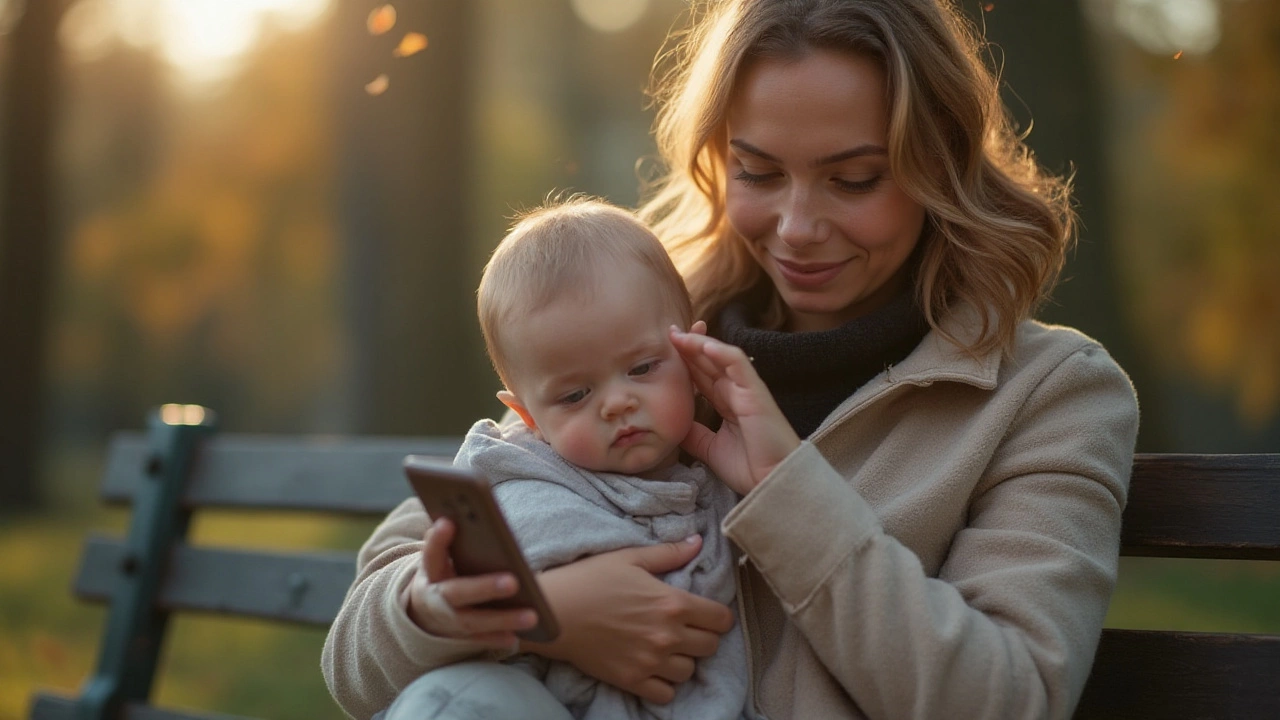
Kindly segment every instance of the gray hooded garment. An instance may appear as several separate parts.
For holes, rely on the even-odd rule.
[[[733,555],[729,542],[720,531],[720,523],[737,501],[737,496],[702,465],[674,465],[660,480],[588,471],[566,462],[517,419],[501,427],[491,420],[481,420],[471,428],[455,460],[455,466],[470,468],[493,483],[496,498],[531,567],[537,571],[562,565],[583,557],[628,547],[677,542],[697,532],[703,539],[702,549],[692,562],[661,577],[668,584],[730,606],[736,612]],[[676,685],[675,699],[669,705],[652,704],[581,673],[571,665],[527,654],[508,660],[530,670],[576,718],[594,720],[695,718],[709,720],[751,717],[747,707],[747,655],[740,626],[721,637],[716,655],[698,660],[692,680]]]

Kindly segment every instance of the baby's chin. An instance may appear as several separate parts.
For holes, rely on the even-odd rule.
[[[634,476],[650,479],[659,479],[667,470],[679,463],[679,446],[665,451],[658,461],[637,459],[633,462],[627,462],[625,457],[621,462],[591,464],[573,463],[592,472]]]

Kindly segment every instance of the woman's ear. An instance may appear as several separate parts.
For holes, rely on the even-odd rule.
[[[514,394],[505,389],[497,392],[497,398],[506,406],[517,414],[530,430],[537,432],[537,428],[536,424],[528,410],[519,400]]]

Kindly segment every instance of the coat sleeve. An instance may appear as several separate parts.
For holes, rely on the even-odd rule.
[[[737,506],[725,521],[725,531],[752,560],[827,670],[869,717],[1068,718],[1083,691],[1116,575],[1121,513],[1125,502],[1137,427],[1137,406],[1129,380],[1102,348],[1092,345],[1070,355],[1040,381],[1014,418],[972,495],[967,525],[955,535],[937,577],[928,577],[915,554],[884,531],[871,507],[809,442],[801,446]],[[805,562],[796,562],[798,548],[803,548]]]
[[[486,655],[486,648],[476,643],[431,635],[417,626],[410,618],[402,599],[420,561],[428,518],[419,500],[410,497],[394,510],[375,530],[357,555],[356,577],[327,635],[320,664],[327,685],[336,702],[349,717],[364,720],[390,705],[400,691],[423,673],[448,664]]]

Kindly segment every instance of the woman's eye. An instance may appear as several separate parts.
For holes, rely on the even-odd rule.
[[[744,169],[735,174],[735,179],[747,186],[757,186],[768,182],[778,177],[780,173],[773,172],[763,173],[751,173]]]
[[[632,376],[643,376],[653,371],[657,364],[656,360],[643,363],[632,368],[629,373]]]
[[[882,180],[882,176],[878,175],[867,179],[855,181],[838,178],[832,178],[833,183],[840,191],[851,193],[865,193],[874,190]]]
[[[559,403],[565,405],[573,405],[578,403],[587,397],[589,391],[585,389],[580,389],[565,395],[560,398]]]

